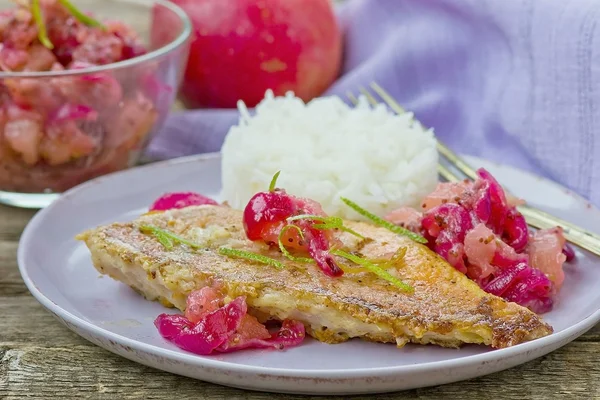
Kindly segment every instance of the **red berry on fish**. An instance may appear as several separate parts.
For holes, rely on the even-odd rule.
[[[274,245],[279,241],[282,230],[289,225],[288,218],[300,215],[309,215],[326,216],[319,204],[311,200],[298,198],[288,194],[284,190],[278,189],[266,192],[260,192],[254,195],[245,207],[243,219],[244,226],[247,237],[253,241],[262,240],[269,244]],[[329,252],[332,238],[327,230],[313,228],[313,222],[309,219],[301,219],[292,223],[299,228],[302,235],[296,229],[288,229],[283,236],[286,246],[307,252],[315,261],[321,270],[329,276],[336,277],[343,275],[343,272]]]
[[[286,219],[294,215],[298,209],[293,197],[281,190],[270,192],[259,192],[251,198],[244,211],[243,221],[245,230],[248,238],[253,241],[264,239],[264,235],[274,226],[284,225]],[[277,243],[274,239],[273,243]]]
[[[150,211],[164,211],[172,209],[178,209],[191,206],[208,205],[218,205],[218,203],[211,198],[192,192],[177,192],[175,193],[168,193],[163,195],[154,202],[150,208]]]

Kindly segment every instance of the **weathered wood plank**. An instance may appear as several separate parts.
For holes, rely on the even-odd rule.
[[[31,210],[15,208],[0,205],[0,241],[17,241],[27,223],[35,213],[35,210]]]
[[[21,278],[18,268],[16,260],[18,243],[10,241],[0,241],[0,297],[7,296],[25,296],[29,295],[26,287]]]
[[[19,297],[0,297],[0,346],[8,346],[16,348],[22,345],[38,344],[43,343],[44,346],[56,346],[61,347],[75,345],[87,344],[88,342],[69,330],[61,324],[30,295]]]
[[[156,399],[169,398],[175,393],[178,400],[205,398],[226,399],[295,399],[300,397],[247,392],[201,382],[173,375],[139,365],[114,355],[94,346],[84,344],[60,347],[47,347],[41,344],[22,344],[18,347],[0,346],[0,383],[0,397],[14,400],[33,396],[39,398],[59,397],[63,399],[107,399],[116,397],[126,399]],[[470,398],[543,399],[554,397],[567,398],[600,398],[600,367],[594,357],[588,355],[600,353],[600,343],[582,343],[576,342],[542,359],[504,372],[466,382],[393,394],[377,396],[378,399],[460,399],[468,392]]]

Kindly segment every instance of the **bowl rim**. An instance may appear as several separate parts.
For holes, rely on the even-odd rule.
[[[182,28],[179,34],[174,40],[163,46],[140,56],[117,62],[85,68],[57,71],[40,71],[18,72],[10,72],[0,71],[0,79],[11,78],[42,78],[65,77],[91,74],[96,73],[131,67],[163,56],[174,51],[186,43],[190,37],[192,32],[192,24],[190,18],[184,10],[173,2],[166,0],[114,0],[117,2],[134,4],[151,8],[156,5],[165,7],[178,16],[182,24]]]

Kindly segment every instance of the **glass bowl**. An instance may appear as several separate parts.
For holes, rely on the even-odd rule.
[[[91,12],[97,20],[118,20],[130,27],[138,34],[148,50],[146,54],[111,64],[58,71],[38,72],[13,72],[0,68],[0,203],[27,208],[41,208],[49,204],[62,192],[92,178],[128,168],[136,164],[152,137],[161,127],[166,116],[174,104],[187,60],[192,25],[184,11],[169,1],[157,0],[76,0],[76,5],[85,12]],[[153,26],[154,16],[158,13],[172,21],[171,27]],[[0,0],[0,11],[15,7],[13,0]]]

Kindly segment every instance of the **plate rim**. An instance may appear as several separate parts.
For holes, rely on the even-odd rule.
[[[97,337],[111,340],[139,351],[160,356],[186,364],[238,373],[304,378],[337,379],[363,378],[367,376],[387,377],[410,372],[414,373],[445,369],[452,369],[516,357],[520,355],[543,350],[559,343],[566,342],[557,347],[561,347],[593,327],[600,322],[600,308],[574,325],[561,331],[542,338],[516,345],[511,347],[453,359],[398,366],[348,369],[294,369],[247,365],[183,352],[177,349],[165,349],[139,340],[131,339],[103,328],[79,317],[64,309],[43,294],[32,281],[27,271],[27,245],[33,238],[37,228],[58,204],[68,201],[78,193],[107,180],[130,173],[134,170],[160,168],[165,166],[210,161],[221,157],[220,151],[159,161],[102,176],[86,182],[67,191],[45,208],[37,212],[27,224],[19,240],[17,255],[18,268],[22,278],[33,297],[48,310],[57,316]],[[575,192],[547,178],[507,165],[468,155],[469,159],[480,160],[523,173],[564,190],[566,194],[591,206],[589,211],[600,212],[597,207]]]

